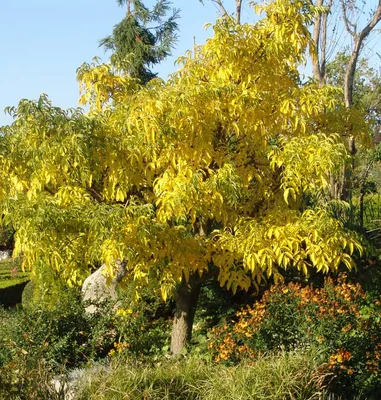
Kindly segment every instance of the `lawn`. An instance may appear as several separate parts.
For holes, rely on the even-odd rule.
[[[11,259],[7,259],[0,261],[0,289],[2,289],[22,283],[29,280],[30,272],[23,272],[20,266],[20,261]]]

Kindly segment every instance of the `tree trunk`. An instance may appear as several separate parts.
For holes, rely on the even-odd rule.
[[[323,27],[322,24],[322,14],[318,12],[314,18],[313,31],[312,38],[315,45],[316,51],[315,58],[312,58],[312,67],[314,79],[321,84],[323,80],[323,75],[320,66],[321,39],[321,32]],[[315,6],[322,6],[324,0],[317,0]],[[325,46],[325,43],[322,44]]]
[[[184,280],[177,289],[176,294],[176,306],[172,330],[170,350],[173,355],[178,355],[187,345],[191,339],[194,317],[202,283],[196,276],[191,276],[188,283]]]
[[[363,174],[361,179],[360,194],[360,208],[359,213],[360,225],[361,229],[364,229],[364,201],[366,193],[366,182],[373,164],[372,160],[370,160]]]

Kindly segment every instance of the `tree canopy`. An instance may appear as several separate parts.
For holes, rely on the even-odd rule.
[[[38,101],[22,100],[17,107],[8,110],[17,118],[13,124],[1,129],[0,146],[0,187],[1,209],[5,219],[16,229],[14,254],[23,254],[23,267],[35,269],[48,267],[57,271],[72,284],[80,283],[92,264],[106,262],[111,275],[116,260],[126,260],[127,279],[135,280],[138,288],[154,282],[159,284],[164,299],[176,293],[179,305],[182,295],[179,287],[190,287],[193,281],[214,277],[223,285],[233,290],[245,289],[269,279],[281,279],[281,269],[296,268],[306,275],[311,268],[321,272],[336,271],[340,265],[353,266],[351,254],[362,249],[359,241],[323,208],[313,209],[305,206],[305,196],[327,189],[329,173],[341,165],[347,154],[341,135],[351,115],[340,107],[340,90],[332,86],[301,82],[298,69],[313,46],[308,28],[314,9],[306,0],[277,0],[264,7],[257,7],[258,12],[265,11],[265,17],[255,25],[237,25],[231,18],[224,18],[215,23],[213,37],[179,59],[179,70],[166,81],[155,79],[143,86],[132,76],[113,65],[88,63],[79,68],[78,77],[82,91],[81,101],[90,105],[89,113],[79,109],[65,111],[53,106],[44,94]],[[366,128],[360,120],[353,124],[354,134],[363,134]],[[174,320],[181,318],[181,306]],[[190,335],[189,330],[180,347]]]

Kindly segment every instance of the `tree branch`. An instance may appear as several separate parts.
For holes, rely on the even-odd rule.
[[[321,48],[320,61],[320,67],[321,81],[324,82],[325,80],[326,67],[327,59],[326,51],[327,45],[327,26],[328,14],[332,8],[332,4],[333,0],[328,0],[327,6],[328,10],[327,13],[322,14],[321,31],[321,37],[320,44]]]
[[[319,13],[315,16],[314,21],[313,33],[312,38],[315,45],[316,53],[316,59],[312,59],[312,66],[314,79],[319,82],[323,81],[322,80],[322,76],[321,72],[319,59],[320,59],[319,55],[320,49],[320,35],[322,27],[322,15],[323,14]],[[317,0],[316,5],[318,7],[322,6],[324,0]]]
[[[381,19],[381,0],[379,0],[377,8],[372,18],[366,26],[362,30],[359,34],[354,33],[354,48],[350,59],[348,65],[345,76],[344,88],[345,102],[346,107],[349,108],[353,103],[353,90],[354,76],[359,55],[364,41],[373,29]],[[344,5],[344,0],[342,0],[342,5]],[[344,18],[346,21],[346,14]]]
[[[345,0],[341,0],[342,13],[346,29],[349,34],[354,37],[356,34],[356,26],[355,26],[350,22],[346,11],[347,11],[346,4]],[[354,29],[351,28],[353,27]]]
[[[241,16],[242,4],[242,0],[236,0],[236,23],[239,24],[241,23]]]
[[[224,16],[229,16],[229,14],[224,6],[222,2],[222,0],[211,0],[211,1],[219,6],[221,11],[222,12]]]

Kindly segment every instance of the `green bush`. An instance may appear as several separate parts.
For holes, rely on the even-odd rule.
[[[344,275],[336,281],[328,278],[322,288],[303,287],[299,284],[277,285],[265,293],[262,299],[253,306],[242,309],[231,323],[212,329],[209,347],[217,361],[232,365],[248,358],[254,360],[263,352],[303,348],[318,346],[325,354],[325,369],[336,377],[330,381],[330,390],[346,399],[350,399],[357,395],[365,399],[379,399],[381,394],[381,378],[379,374],[381,363],[381,299],[367,296],[359,284],[349,283]]]
[[[173,310],[173,304],[170,302],[165,303],[160,296],[150,289],[146,288],[140,291],[140,299],[134,300],[134,286],[131,284],[120,292],[120,296],[119,309],[113,313],[113,322],[117,333],[117,337],[110,352],[111,356],[121,352],[138,357],[152,357],[157,358],[161,356],[168,347],[169,343],[171,324],[170,320]]]
[[[12,392],[15,398],[40,390],[37,377],[43,375],[47,377],[64,370],[82,366],[91,360],[97,360],[113,353],[124,353],[141,357],[152,356],[162,354],[162,348],[168,343],[169,333],[169,319],[170,309],[161,301],[146,291],[141,302],[128,301],[127,292],[121,293],[122,298],[120,304],[123,308],[118,312],[113,308],[114,304],[105,302],[98,305],[98,312],[89,315],[85,311],[86,304],[82,303],[79,291],[66,288],[65,292],[61,293],[61,301],[49,304],[43,303],[40,308],[29,292],[29,301],[25,301],[27,306],[8,310],[0,309],[0,386]]]
[[[0,250],[11,249],[13,248],[14,242],[14,229],[11,227],[4,226],[0,225]]]
[[[5,307],[11,307],[21,303],[22,299],[22,294],[26,285],[27,285],[28,281],[21,282],[21,283],[17,280],[10,285],[4,288],[0,288],[0,305],[4,306]]]
[[[91,330],[91,326],[80,303],[73,293],[70,297],[71,301],[63,299],[61,307],[50,310],[41,310],[37,308],[24,309],[18,308],[2,312],[2,323],[0,327],[0,334],[3,344],[3,351],[0,357],[0,365],[4,365],[8,361],[13,363],[16,352],[31,357],[44,359],[47,365],[53,368],[58,365],[76,365],[86,360],[91,350],[87,348],[88,335]]]

